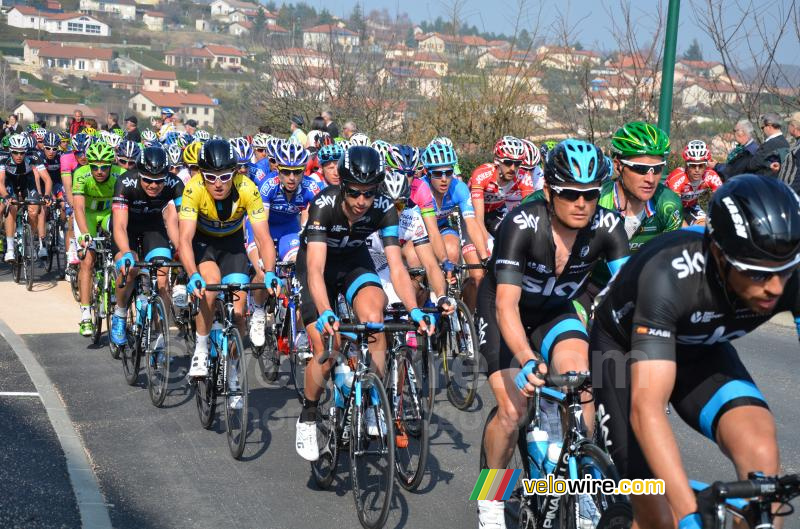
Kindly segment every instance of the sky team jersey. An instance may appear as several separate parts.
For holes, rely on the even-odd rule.
[[[117,180],[125,171],[120,166],[112,165],[111,173],[108,179],[100,183],[92,176],[89,165],[78,167],[73,175],[72,190],[74,195],[79,196],[83,196],[85,200],[85,212],[88,214],[93,212],[98,213],[111,210],[112,201]]]
[[[363,245],[368,237],[375,232],[379,233],[384,246],[398,245],[398,213],[391,199],[383,195],[376,195],[371,206],[362,217],[351,225],[344,212],[339,186],[329,186],[318,194],[309,208],[308,220],[304,232],[302,243],[303,247],[312,242],[326,242],[328,249],[329,263],[331,255],[344,256]]]
[[[414,178],[410,186],[410,200],[418,207],[422,217],[426,217],[435,215],[435,211],[434,200],[429,186],[427,182],[420,178]]]
[[[153,197],[149,196],[142,187],[138,171],[134,169],[127,171],[117,179],[112,206],[113,210],[128,210],[128,226],[143,229],[156,227],[164,228],[163,212],[171,202],[179,207],[181,203],[184,185],[177,176],[167,175],[164,186],[157,196]]]
[[[200,233],[213,237],[224,237],[242,230],[245,214],[252,223],[266,220],[264,205],[256,185],[246,176],[235,173],[230,196],[224,200],[218,201],[214,200],[206,188],[203,180],[203,176],[198,174],[191,179],[184,189],[179,216],[180,220],[197,220],[197,228]]]
[[[493,163],[487,163],[479,166],[474,170],[469,181],[469,187],[472,199],[484,199],[484,212],[489,212],[500,209],[506,206],[509,211],[521,202],[523,198],[533,193],[534,189],[530,175],[526,172],[518,171],[517,175],[514,180],[501,185],[498,181],[498,167]]]
[[[465,183],[454,176],[447,191],[442,198],[441,204],[437,203],[436,199],[433,200],[434,210],[439,227],[444,228],[448,226],[448,217],[457,207],[461,214],[462,218],[474,218],[474,208],[470,196],[469,189]],[[422,180],[430,187],[429,177],[425,176]]]
[[[521,205],[510,212],[500,225],[489,265],[487,280],[495,284],[507,284],[522,287],[520,306],[527,309],[544,307],[549,304],[558,305],[575,298],[581,293],[596,261],[604,259],[615,274],[628,258],[628,243],[621,217],[617,212],[598,207],[591,222],[578,231],[567,261],[561,273],[556,274],[556,257],[549,208],[545,200],[533,200]]]
[[[683,166],[672,171],[669,175],[666,182],[667,187],[679,195],[684,208],[689,209],[696,205],[699,197],[705,193],[713,193],[723,183],[720,177],[714,170],[709,168],[705,170],[700,180],[695,183],[691,182]]]
[[[62,183],[60,156],[56,153],[52,158],[48,159],[45,153],[40,152],[39,159],[40,164],[39,167],[47,171],[49,175],[54,187]]]
[[[271,178],[262,178],[256,182],[265,208],[269,213],[269,222],[270,226],[292,222],[297,224],[300,212],[308,207],[320,190],[315,181],[309,177],[303,177],[291,199],[287,198],[279,177],[275,176]]]

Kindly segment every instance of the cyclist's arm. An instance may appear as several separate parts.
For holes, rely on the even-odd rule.
[[[251,227],[259,256],[263,264],[264,270],[269,271],[275,271],[276,254],[275,245],[269,231],[268,226],[266,221],[255,221],[251,220]]]
[[[52,180],[48,172],[44,166],[39,167],[34,169],[38,173],[38,177],[44,185],[44,191],[43,196],[49,197],[52,192]]]
[[[192,242],[196,232],[197,224],[197,219],[186,218],[182,214],[179,220],[178,251],[180,260],[187,275],[191,277],[194,273],[198,272],[193,249]]]
[[[446,250],[443,239],[439,230],[435,214],[427,215],[423,214],[422,218],[424,223],[434,252],[437,259],[440,263],[445,261],[447,258]]]
[[[411,280],[402,258],[402,253],[399,246],[396,244],[387,245],[384,241],[384,250],[389,268],[391,281],[396,293],[408,311],[417,308],[416,293],[411,282]]]
[[[178,215],[176,207],[173,202],[169,202],[161,213],[163,217],[168,238],[175,248],[179,248],[179,230]]]
[[[72,185],[72,172],[62,172],[61,175],[64,188],[64,194],[68,205],[72,206],[74,202],[73,196]]]
[[[6,172],[4,167],[0,167],[0,194],[4,199],[9,197],[6,187],[5,180],[6,176]]]
[[[113,239],[115,244],[123,255],[124,254],[131,251],[127,230],[129,218],[129,214],[127,205],[123,205],[116,202],[113,204],[112,225]]]
[[[87,217],[85,209],[85,197],[81,194],[75,194],[73,197],[73,206],[75,218],[80,234],[84,234],[89,233]]]
[[[468,217],[464,216],[464,222],[467,233],[475,245],[479,258],[482,260],[488,258],[487,243],[488,239],[484,238],[483,232],[481,230],[481,225],[478,225],[475,217]]]
[[[446,295],[446,284],[444,276],[432,247],[430,243],[413,246],[417,256],[421,264],[425,270],[430,288],[437,298]]]
[[[482,192],[480,197],[476,197],[476,194],[473,190],[472,196],[472,200],[473,206],[475,210],[475,220],[476,220],[483,237],[483,239],[488,241],[489,236],[488,231],[485,226],[485,211],[484,209],[485,205],[483,196]]]

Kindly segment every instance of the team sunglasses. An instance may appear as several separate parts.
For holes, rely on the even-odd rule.
[[[279,173],[286,175],[293,175],[297,176],[302,175],[306,170],[302,167],[287,167],[283,166],[279,168]]]
[[[581,196],[588,202],[599,199],[601,188],[597,187],[585,189],[559,186],[551,185],[550,188],[558,197],[570,202],[577,201]]]
[[[140,176],[142,183],[147,184],[164,184],[166,180],[166,176],[157,175],[153,175],[146,173],[141,173],[140,171]]]
[[[770,267],[741,262],[731,258],[723,253],[726,259],[736,270],[755,282],[760,283],[766,282],[776,275],[783,279],[787,279],[797,269],[800,264],[800,253],[793,260],[778,266]]]
[[[428,173],[431,178],[444,178],[451,177],[455,174],[453,169],[449,169],[447,170],[429,170]]]
[[[523,164],[521,160],[503,159],[502,159],[498,161],[508,167],[514,166],[515,167],[519,167]]]
[[[90,170],[95,171],[99,170],[104,171],[110,170],[112,164],[101,164],[89,163]]]
[[[625,166],[629,168],[634,172],[641,175],[645,175],[652,172],[654,175],[658,175],[662,173],[666,165],[665,161],[654,164],[641,164],[632,162],[624,159],[620,159],[620,162]]]
[[[204,180],[208,183],[215,183],[218,181],[225,183],[229,181],[233,178],[234,172],[226,172],[218,175],[210,172],[202,172]]]
[[[356,199],[363,195],[367,199],[373,198],[377,193],[377,187],[369,190],[363,191],[349,187],[344,187],[343,190],[346,195],[351,198]]]

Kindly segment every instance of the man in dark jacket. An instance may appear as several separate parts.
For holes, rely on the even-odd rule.
[[[744,168],[750,158],[755,154],[758,149],[759,145],[754,139],[754,129],[752,124],[748,120],[744,119],[737,122],[734,128],[734,138],[736,142],[736,146],[730,152],[725,163],[720,163],[713,161],[709,162],[709,167],[713,169],[725,180],[735,175],[744,173]]]
[[[140,132],[138,129],[138,120],[136,116],[128,116],[125,121],[125,131],[124,140],[128,140],[133,141],[140,144],[142,140]]]
[[[765,138],[764,141],[753,156],[747,163],[744,168],[744,172],[761,174],[767,176],[777,177],[777,173],[772,164],[781,162],[784,157],[788,154],[789,148],[789,143],[783,135],[781,129],[782,125],[780,116],[775,113],[767,113],[759,116],[759,122]]]
[[[779,174],[779,178],[784,182],[791,186],[797,193],[800,193],[800,112],[796,112],[790,116],[788,124],[788,133],[794,138],[795,142],[788,155],[781,165]]]

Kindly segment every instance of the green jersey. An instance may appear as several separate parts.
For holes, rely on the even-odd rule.
[[[113,165],[108,179],[99,184],[92,175],[88,164],[76,169],[73,175],[73,195],[83,196],[85,200],[85,213],[89,235],[97,236],[97,228],[100,224],[104,230],[110,231],[111,209],[117,178],[126,171],[119,166]]]

